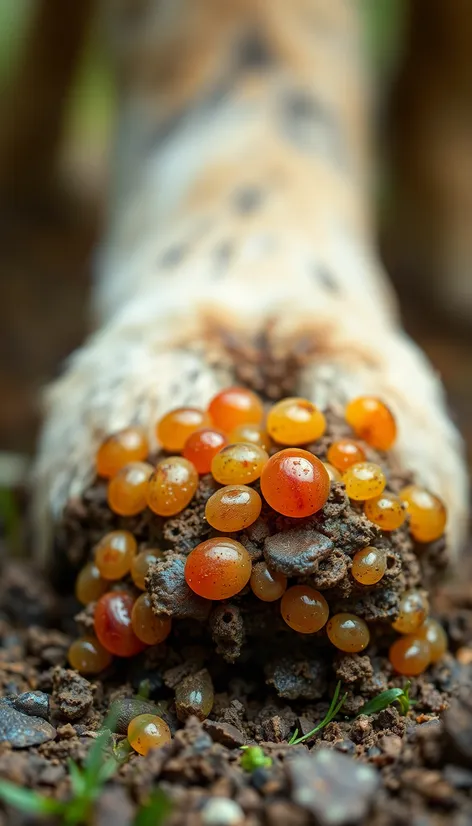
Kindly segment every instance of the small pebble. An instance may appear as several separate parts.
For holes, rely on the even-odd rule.
[[[222,797],[214,797],[206,802],[202,809],[201,814],[202,823],[205,826],[239,826],[244,823],[244,814],[242,809],[235,801]]]
[[[0,742],[9,742],[13,748],[24,748],[39,745],[55,738],[56,736],[56,730],[50,723],[40,717],[28,715],[19,711],[9,703],[4,700],[0,702]]]
[[[12,699],[12,703],[15,708],[22,713],[41,718],[45,720],[49,720],[50,712],[50,698],[46,693],[39,691],[32,691],[23,693]]]

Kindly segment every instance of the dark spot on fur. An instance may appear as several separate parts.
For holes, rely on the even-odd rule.
[[[269,50],[261,34],[257,30],[246,34],[242,40],[238,45],[238,60],[240,68],[255,69],[261,70],[269,67],[273,62],[273,56]]]
[[[258,186],[248,186],[239,189],[235,192],[233,201],[235,208],[239,213],[246,214],[253,212],[259,207],[263,199],[263,192]]]
[[[187,251],[186,245],[182,243],[177,243],[170,246],[162,255],[158,263],[161,268],[171,269],[177,266],[183,259]]]
[[[309,92],[300,89],[291,91],[285,94],[281,101],[281,123],[283,134],[302,151],[313,153],[320,153],[330,158],[339,166],[346,166],[346,158],[344,145],[336,117],[332,109],[324,102]]]
[[[339,286],[336,280],[330,270],[326,266],[322,264],[323,265],[315,265],[313,272],[314,277],[328,291],[334,293],[339,293]]]
[[[218,280],[225,275],[232,256],[234,252],[234,244],[230,241],[223,241],[215,248],[213,257],[214,261],[214,268],[213,279]]]

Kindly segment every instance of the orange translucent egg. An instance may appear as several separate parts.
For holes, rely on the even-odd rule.
[[[82,568],[77,577],[75,584],[75,594],[78,601],[84,605],[86,605],[97,600],[107,590],[107,582],[101,577],[100,572],[94,562],[89,562]]]
[[[342,480],[342,475],[334,466],[327,462],[322,462],[328,474],[331,484],[338,482]]]
[[[132,629],[131,616],[134,600],[129,593],[122,591],[113,591],[105,594],[98,600],[95,610],[94,621],[95,633],[102,646],[111,653],[121,657],[131,657],[142,651],[146,646],[136,635]]]
[[[200,543],[187,557],[185,569],[185,579],[190,588],[199,595],[211,600],[222,600],[233,596],[241,591],[247,584],[251,575],[251,560],[248,552],[241,543],[228,537],[216,537]]]
[[[391,531],[400,527],[405,520],[406,514],[401,501],[396,495],[384,492],[380,496],[370,499],[365,502],[364,509],[365,516],[373,523],[377,525],[384,531]]]
[[[405,592],[401,598],[399,608],[399,614],[396,620],[392,623],[392,627],[401,634],[410,634],[417,631],[423,624],[427,617],[429,612],[429,603],[426,595],[419,591],[412,589]]]
[[[380,495],[384,490],[386,483],[386,478],[380,466],[371,462],[362,462],[353,465],[347,469],[343,475],[343,481],[345,485],[346,492],[350,499],[357,501],[364,501]]]
[[[194,495],[198,485],[198,474],[193,464],[183,457],[173,456],[160,461],[150,479],[147,491],[147,504],[152,511],[161,516],[167,517],[175,515],[183,510],[190,502]]]
[[[369,643],[370,639],[369,629],[366,622],[361,618],[355,615],[348,613],[340,613],[333,616],[329,621],[326,629],[328,637],[332,644],[339,649],[347,653],[357,653],[365,649]]]
[[[259,478],[263,468],[269,457],[265,450],[254,444],[244,443],[228,444],[212,459],[211,471],[215,480],[224,485],[239,484],[248,484]]]
[[[237,443],[246,442],[257,445],[267,452],[268,452],[271,446],[271,440],[267,431],[262,425],[254,423],[245,423],[240,425],[239,425],[231,431],[229,438],[230,443]]]
[[[252,524],[260,515],[262,504],[261,496],[252,488],[242,485],[228,485],[218,490],[208,499],[205,509],[205,516],[210,525],[218,531],[229,532],[240,531]]]
[[[95,551],[95,563],[102,577],[107,580],[120,580],[130,572],[132,562],[137,550],[137,543],[133,535],[129,531],[121,530],[117,530],[109,533],[104,536],[97,545]]]
[[[320,510],[328,498],[330,491],[330,479],[324,464],[316,457],[307,451],[296,448],[287,448],[273,455],[264,466],[261,477],[261,491],[268,504],[276,511],[286,516],[293,517],[306,517]]]
[[[296,585],[287,589],[282,597],[280,608],[283,619],[292,629],[300,633],[309,634],[317,632],[326,624],[329,614],[329,607],[323,595],[318,591],[306,585]]]
[[[189,407],[183,407],[172,410],[161,418],[157,424],[156,431],[156,435],[159,442],[166,451],[180,453],[183,449],[187,440],[195,431],[207,426],[211,423],[208,414],[204,411],[197,408]]]
[[[146,495],[149,479],[154,470],[150,464],[142,462],[135,462],[126,465],[109,481],[107,497],[109,506],[113,512],[122,516],[133,516],[143,511],[146,506]]]
[[[145,460],[149,453],[149,446],[148,441],[142,428],[136,427],[128,427],[113,434],[104,441],[97,452],[96,461],[97,474],[102,477],[109,478],[113,476],[123,467],[132,462],[139,462]]]
[[[357,436],[361,438],[371,446],[379,450],[389,450],[395,442],[397,433],[396,423],[393,415],[389,409],[382,401],[375,397],[364,396],[352,400],[347,406],[345,412],[345,419]]]
[[[154,613],[151,606],[151,599],[148,593],[144,593],[138,597],[132,609],[131,620],[133,631],[140,640],[148,645],[155,645],[164,641],[168,636],[171,630],[171,619],[163,615],[159,616]]]
[[[270,570],[265,562],[258,562],[253,566],[250,581],[251,588],[255,596],[262,601],[267,602],[272,602],[277,600],[285,593],[287,586],[287,578],[282,574]]]
[[[427,641],[430,652],[430,662],[434,663],[441,659],[444,654],[447,650],[448,642],[446,633],[441,625],[435,619],[428,618],[420,628],[415,633],[415,637]]]
[[[426,640],[418,637],[418,635],[407,635],[396,640],[391,646],[389,652],[389,660],[395,671],[404,676],[417,676],[426,670],[430,662],[430,648]]]
[[[149,565],[155,562],[159,559],[163,558],[163,552],[158,549],[145,549],[133,557],[131,564],[131,576],[135,585],[141,590],[145,590],[145,579],[148,573]]]
[[[186,441],[183,451],[183,456],[193,464],[199,474],[205,474],[211,472],[211,464],[214,457],[228,442],[226,435],[221,431],[211,428],[204,428],[194,432]]]
[[[134,751],[141,755],[146,755],[151,749],[161,747],[170,742],[172,738],[170,730],[166,722],[158,716],[151,714],[142,714],[132,719],[128,726],[127,734],[128,740]]]
[[[228,433],[232,432],[239,424],[254,423],[258,424],[262,421],[264,413],[262,402],[257,395],[247,388],[235,386],[221,391],[210,402],[208,410],[213,423],[217,427]]]
[[[369,546],[356,552],[352,561],[351,574],[356,581],[364,585],[373,585],[380,581],[384,575],[387,567],[387,558],[384,549]]]
[[[365,452],[361,446],[356,442],[350,439],[341,439],[332,443],[327,452],[327,456],[328,462],[338,470],[344,472],[352,465],[366,461]]]
[[[406,503],[407,511],[410,517],[410,532],[416,541],[422,543],[431,542],[439,538],[444,532],[447,519],[446,509],[442,501],[427,490],[415,485],[411,485],[404,488],[400,493],[401,500]]]
[[[275,404],[268,413],[267,420],[267,430],[271,438],[279,444],[294,446],[306,444],[320,438],[326,430],[326,421],[324,415],[313,403],[306,399],[295,397],[288,397]]]
[[[98,674],[111,664],[112,660],[112,655],[100,643],[95,637],[88,635],[74,641],[71,645],[68,652],[68,659],[71,666],[82,674],[87,675]]]

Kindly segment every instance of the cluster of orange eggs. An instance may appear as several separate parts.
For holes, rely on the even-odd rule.
[[[206,410],[187,407],[168,412],[156,425],[156,436],[161,448],[169,454],[153,467],[148,461],[150,447],[144,432],[139,427],[129,427],[110,436],[97,451],[97,475],[108,479],[108,505],[119,516],[133,516],[147,508],[161,517],[173,517],[188,506],[196,491],[200,475],[209,473],[222,486],[206,501],[205,520],[220,534],[199,544],[186,558],[185,582],[197,594],[212,601],[230,598],[249,585],[256,597],[267,602],[279,601],[283,620],[298,633],[315,633],[325,626],[328,638],[339,649],[351,653],[364,650],[369,642],[369,626],[358,616],[342,613],[329,618],[329,606],[321,593],[305,584],[288,585],[286,576],[270,570],[265,562],[252,563],[247,549],[233,536],[258,520],[264,502],[277,513],[296,519],[317,513],[326,504],[332,482],[342,482],[351,501],[362,504],[366,517],[384,531],[392,531],[401,526],[409,513],[409,529],[416,542],[429,542],[443,534],[447,515],[441,500],[413,484],[396,495],[385,490],[387,481],[381,466],[368,460],[362,442],[381,451],[391,449],[396,437],[396,421],[387,406],[377,398],[361,397],[347,404],[345,417],[355,437],[336,440],[329,446],[325,463],[305,447],[324,435],[327,426],[323,413],[307,399],[289,397],[273,405],[265,416],[261,400],[252,391],[234,386],[215,395]],[[150,563],[163,555],[159,548],[137,552],[137,542],[130,532],[122,530],[106,534],[95,550],[95,557],[79,574],[76,593],[81,603],[95,602],[95,634],[74,642],[69,653],[70,663],[83,673],[97,673],[110,662],[112,655],[129,656],[166,639],[171,629],[171,619],[155,615],[147,592],[135,598],[126,589],[117,589],[117,582],[130,575],[137,588],[145,592],[145,578]],[[382,548],[365,547],[353,556],[351,574],[358,583],[369,586],[381,581],[388,564]],[[404,635],[391,648],[391,662],[399,673],[411,673],[413,654],[400,646],[410,643],[409,632],[398,626],[394,627]],[[250,486],[258,480],[261,493]],[[426,633],[424,646],[432,644]],[[418,639],[420,623],[414,630]]]

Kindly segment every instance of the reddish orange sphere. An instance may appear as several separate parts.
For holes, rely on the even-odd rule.
[[[356,442],[351,439],[340,439],[332,443],[327,452],[327,456],[328,462],[338,470],[343,472],[352,465],[359,463],[364,462],[366,457],[363,448]]]
[[[107,495],[109,507],[113,512],[122,516],[133,516],[143,511],[146,507],[146,495],[149,479],[154,469],[149,463],[134,462],[123,467],[109,482]]]
[[[112,655],[100,643],[95,637],[88,635],[74,641],[69,648],[68,657],[70,665],[82,674],[88,675],[98,674],[111,664],[112,660]]]
[[[103,537],[97,545],[95,551],[95,563],[102,577],[107,580],[117,580],[121,579],[129,573],[133,559],[136,554],[137,547],[137,543],[133,535],[129,531],[121,530],[110,532]]]
[[[136,717],[129,722],[127,733],[128,741],[132,747],[138,754],[145,755],[153,748],[159,748],[171,742],[172,736],[169,728],[167,724],[161,717],[151,714],[143,714]]]
[[[370,634],[369,629],[365,621],[361,618],[355,615],[348,613],[340,613],[333,616],[329,621],[326,628],[328,637],[332,644],[339,649],[347,653],[357,653],[365,649],[369,643],[370,639]]]
[[[193,464],[185,458],[178,456],[173,456],[160,461],[150,479],[147,492],[147,504],[152,511],[161,516],[167,517],[175,515],[187,507],[194,495],[197,488],[199,479],[198,474]]]
[[[287,587],[287,578],[282,574],[270,570],[265,562],[258,562],[253,567],[250,582],[251,589],[256,597],[262,601],[267,602],[272,602],[278,600],[284,593]]]
[[[187,407],[183,407],[172,410],[161,418],[157,425],[156,432],[157,438],[165,451],[180,453],[183,449],[188,438],[196,431],[210,424],[210,420],[208,414],[204,411],[197,408]]]
[[[266,464],[263,469],[261,477],[261,491],[268,504],[276,511],[286,516],[293,517],[306,517],[320,510],[328,498],[330,491],[330,478],[323,463],[316,457],[307,451],[295,448],[287,448],[273,455]]]
[[[149,565],[154,562],[163,557],[163,552],[158,549],[145,549],[139,553],[132,559],[131,568],[131,576],[135,585],[141,590],[145,590],[145,579],[148,573]]]
[[[267,429],[271,438],[279,444],[294,446],[302,445],[316,440],[324,434],[326,427],[326,421],[324,415],[313,403],[306,399],[295,397],[289,397],[280,401],[273,406],[267,415]]]
[[[409,529],[414,539],[418,542],[425,543],[434,541],[444,534],[447,518],[446,509],[442,501],[427,490],[415,485],[411,485],[404,488],[400,493],[400,498],[406,505],[410,518]]]
[[[144,643],[137,637],[132,628],[131,615],[134,602],[133,598],[128,592],[113,591],[105,594],[98,600],[95,610],[94,623],[96,636],[103,647],[111,653],[121,657],[131,657],[142,651],[145,647]]]
[[[285,622],[294,630],[300,633],[309,634],[315,633],[326,624],[329,614],[329,607],[323,595],[318,591],[306,585],[296,585],[287,589],[282,597],[280,606],[281,614]]]
[[[104,441],[97,452],[96,461],[97,474],[102,477],[109,478],[113,477],[121,468],[130,463],[144,461],[147,457],[149,453],[149,446],[148,441],[142,428],[136,427],[128,427],[113,434]]]
[[[216,481],[223,485],[240,484],[248,484],[259,478],[263,468],[269,458],[267,453],[257,445],[248,443],[240,443],[236,444],[230,444],[225,447],[213,458],[211,468],[212,474]]]
[[[187,557],[185,569],[185,578],[190,588],[199,595],[211,600],[220,600],[229,598],[240,592],[247,584],[251,575],[251,560],[248,552],[241,543],[228,537],[216,537],[200,543]]]
[[[391,531],[400,527],[406,519],[406,512],[403,507],[401,501],[396,495],[384,491],[380,496],[370,499],[365,502],[364,509],[365,516],[373,523],[377,525],[384,531]]]
[[[229,433],[240,424],[253,423],[259,424],[262,420],[264,413],[262,403],[256,394],[246,388],[240,387],[230,387],[220,392],[211,400],[208,410],[213,423],[217,427],[228,433]]]
[[[77,577],[75,585],[75,593],[78,601],[85,605],[95,601],[107,590],[108,584],[101,576],[100,572],[94,562],[89,562],[82,568]]]
[[[386,552],[382,549],[369,546],[356,552],[352,561],[351,574],[356,581],[364,585],[373,585],[380,581],[386,572],[387,564]]]
[[[140,640],[148,645],[155,645],[164,641],[168,636],[171,630],[171,619],[165,615],[159,616],[154,613],[151,606],[151,599],[148,593],[144,593],[139,596],[133,606],[131,617],[133,631]]]
[[[448,642],[446,633],[441,625],[435,619],[428,618],[420,628],[415,632],[415,637],[424,640],[428,643],[430,651],[430,662],[434,663],[441,659],[448,647]]]
[[[211,428],[203,428],[190,435],[185,444],[183,451],[183,456],[193,464],[199,474],[206,474],[211,472],[211,464],[214,457],[228,442],[226,435],[221,431]]]
[[[231,431],[229,438],[229,442],[232,444],[245,442],[257,445],[267,452],[268,452],[271,446],[271,440],[266,430],[262,425],[254,423],[246,423],[238,426]]]
[[[426,670],[431,660],[430,648],[426,640],[421,638],[417,635],[411,634],[400,638],[395,641],[390,648],[389,655],[390,662],[395,670],[400,674],[407,676],[417,676]]]
[[[252,524],[260,515],[262,504],[261,496],[252,488],[242,485],[228,485],[216,491],[207,501],[205,509],[205,516],[210,525],[216,530],[229,533],[242,530]]]
[[[397,433],[396,423],[393,415],[387,406],[380,400],[374,397],[364,396],[352,400],[347,406],[345,412],[345,419],[357,436],[376,449],[384,451],[389,450],[395,442]]]

